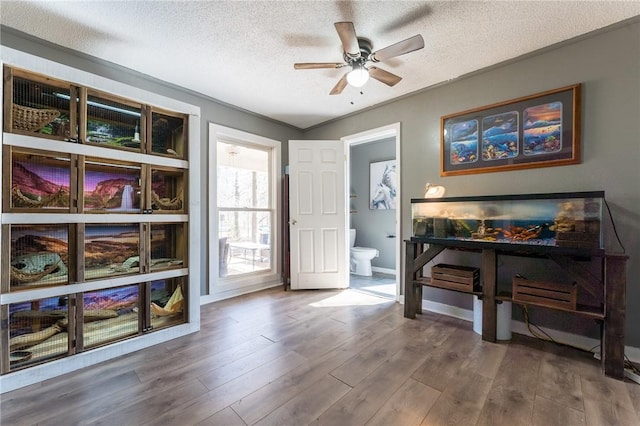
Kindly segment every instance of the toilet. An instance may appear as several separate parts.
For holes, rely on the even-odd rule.
[[[355,229],[350,229],[350,269],[352,274],[363,276],[372,276],[371,260],[375,257],[379,257],[379,252],[377,249],[365,247],[355,247],[356,231]]]

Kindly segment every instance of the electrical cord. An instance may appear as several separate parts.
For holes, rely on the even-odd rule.
[[[573,345],[566,343],[557,341],[554,339],[540,327],[530,321],[528,309],[527,305],[521,304],[522,311],[524,320],[526,325],[533,337],[538,338],[536,339],[547,341],[563,346],[594,354],[595,354],[594,350],[601,345],[597,345],[588,350],[584,348]],[[533,327],[540,331],[544,335],[542,336],[532,330],[532,326]]]
[[[588,350],[583,348],[566,343],[557,341],[553,338],[539,326],[531,322],[530,319],[527,305],[521,303],[523,317],[529,331],[533,337],[544,341],[548,341],[558,345],[567,347],[582,351],[591,353],[595,355],[599,355],[594,350],[600,346],[600,344],[594,346]],[[625,353],[624,355],[624,368],[631,370],[634,374],[640,375],[640,369],[634,365]],[[533,329],[539,330],[537,332]]]
[[[616,227],[611,210],[606,198],[603,198],[611,222],[613,231],[618,243],[622,249],[622,252],[626,254],[626,250],[621,240]],[[640,369],[633,364],[630,360],[624,353],[625,363],[624,361],[625,368],[629,369],[636,374],[640,375]]]
[[[521,305],[522,309],[522,313],[526,324],[529,331],[533,336],[541,340],[549,341],[558,344],[552,337],[541,328],[535,324],[530,321],[527,305]],[[536,329],[537,331],[533,331],[532,327]],[[538,330],[542,334],[540,335],[538,334]]]
[[[622,249],[622,253],[626,253],[626,249],[622,243],[616,228],[615,222],[612,215],[611,210],[606,199],[603,199],[608,212],[614,234],[616,237],[618,243]]]
[[[630,370],[634,373],[638,375],[640,375],[640,369],[634,364],[631,361],[627,356],[626,354],[624,355],[625,361],[625,368],[629,369]]]

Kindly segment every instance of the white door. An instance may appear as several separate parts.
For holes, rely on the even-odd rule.
[[[289,157],[290,189],[289,193],[290,215],[290,259],[291,274],[291,290],[304,289],[348,288],[347,249],[348,243],[345,236],[346,225],[346,185],[344,145],[342,141],[313,141],[291,140],[289,144]]]

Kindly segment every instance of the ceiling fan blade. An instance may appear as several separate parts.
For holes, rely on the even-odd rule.
[[[370,77],[375,79],[391,87],[400,82],[402,78],[394,74],[379,68],[375,67],[369,67],[369,73]]]
[[[343,49],[347,56],[351,58],[358,58],[361,56],[360,49],[354,26],[352,22],[335,22],[334,25],[337,31],[343,47]]]
[[[347,78],[347,74],[344,74],[338,82],[331,91],[329,95],[334,95],[341,94],[344,89],[347,85],[348,83]]]
[[[295,69],[320,69],[329,68],[333,69],[336,68],[340,68],[346,65],[347,64],[341,63],[295,63],[294,66]]]
[[[369,60],[373,62],[379,62],[417,50],[424,48],[424,41],[421,35],[417,35],[384,48],[373,53],[369,56]]]

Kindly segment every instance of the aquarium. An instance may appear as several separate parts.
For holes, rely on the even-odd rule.
[[[75,126],[77,102],[77,90],[68,83],[6,67],[4,73],[10,73],[13,94],[10,111],[5,110],[6,129],[13,133],[17,133],[62,140],[69,140],[77,138],[77,132]]]
[[[185,171],[178,169],[167,169],[151,167],[151,192],[150,196],[151,204],[151,209],[165,213],[185,213]]]
[[[139,213],[141,209],[141,166],[132,164],[115,164],[98,160],[86,159],[84,166],[84,210],[93,213],[105,212],[118,213]]]
[[[174,114],[166,112],[160,112],[152,108],[151,117],[151,146],[150,153],[163,155],[176,158],[186,158],[186,115]]]
[[[142,104],[89,90],[86,103],[86,124],[84,142],[107,147],[140,151],[144,138],[143,129],[144,125]]]
[[[9,371],[12,371],[67,355],[69,351],[69,335],[68,331],[69,321],[68,312],[69,300],[68,296],[54,297],[11,304],[8,305],[9,342]]]
[[[533,245],[586,249],[603,249],[603,243],[601,222],[603,212],[604,192],[580,192],[574,193],[534,194],[520,195],[464,197],[425,199],[412,199],[413,237],[417,238]]]
[[[9,285],[10,291],[16,291],[30,289],[38,287],[66,284],[69,279],[69,224],[44,224],[22,225],[7,225],[10,236],[10,262]]]
[[[152,223],[150,226],[150,271],[153,272],[161,270],[179,268],[185,267],[186,253],[186,224],[178,223]]]
[[[84,278],[88,280],[122,275],[133,274],[141,272],[140,265],[140,224],[113,224],[86,224],[84,231]]]
[[[139,304],[140,294],[140,286],[136,284],[122,287],[112,288],[89,292],[85,292],[82,297],[83,303],[82,315],[83,319],[83,348],[87,349],[139,334],[140,330],[140,308]]]
[[[184,277],[168,279],[157,280],[150,283],[150,315],[151,327],[154,329],[159,329],[186,322],[186,303],[183,292],[184,285]]]
[[[4,184],[5,195],[10,201],[10,208],[17,210],[33,210],[40,209],[70,211],[71,187],[71,156],[63,154],[51,154],[39,151],[23,151],[11,149],[10,157],[11,165],[10,185]]]

